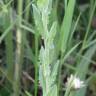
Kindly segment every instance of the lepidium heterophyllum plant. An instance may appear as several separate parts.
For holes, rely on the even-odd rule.
[[[37,6],[33,4],[32,6],[33,6],[34,19],[35,19],[36,30],[44,43],[44,45],[41,45],[41,48],[39,54],[39,81],[43,91],[43,96],[57,96],[57,87],[56,82],[55,82],[58,69],[59,61],[60,60],[55,60],[55,49],[54,40],[56,33],[56,29],[57,25],[56,21],[53,21],[50,27],[49,24],[49,17],[51,13],[52,5],[52,0],[38,0],[37,2]]]

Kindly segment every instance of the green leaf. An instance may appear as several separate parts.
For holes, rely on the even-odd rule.
[[[61,27],[61,33],[59,34],[61,34],[60,38],[61,46],[61,52],[63,52],[64,53],[67,47],[67,42],[70,35],[70,31],[71,27],[73,14],[76,0],[69,0],[67,8],[65,14],[62,26]]]
[[[53,85],[50,89],[48,96],[57,96],[57,86],[55,85]]]
[[[68,51],[64,57],[64,62],[72,52],[78,47],[81,42],[75,45],[75,46],[71,48],[69,52]]]
[[[56,79],[56,78],[58,71],[59,63],[59,59],[54,65],[52,70],[50,80],[51,78],[51,84],[53,84]]]
[[[55,22],[52,24],[52,28],[51,26],[50,31],[48,37],[49,41],[49,45],[52,44],[56,34],[57,22]]]
[[[31,94],[27,91],[25,91],[26,95],[29,96],[34,96]]]
[[[47,12],[49,14],[51,12],[52,6],[52,0],[38,0],[37,2],[38,8],[39,8],[41,12]]]
[[[38,8],[33,4],[32,3],[33,11],[34,19],[36,26],[37,30],[38,30],[40,35],[42,35],[44,31],[43,29],[42,16]]]
[[[40,84],[43,89],[43,94],[47,93],[46,92],[46,82],[44,76],[42,65],[40,65],[39,70],[39,78]]]

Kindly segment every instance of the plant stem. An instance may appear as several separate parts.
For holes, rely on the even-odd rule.
[[[29,17],[29,15],[30,7],[28,6],[30,2],[30,0],[26,0],[26,6],[27,10],[25,14],[25,18],[28,23]]]
[[[6,62],[8,70],[7,71],[7,75],[10,80],[13,80],[13,48],[12,35],[12,31],[10,31],[6,36],[5,40],[6,50]],[[11,24],[10,19],[8,13],[6,13],[5,20],[5,24],[4,22],[5,26],[4,25],[5,29],[4,27],[5,31],[10,25]]]
[[[36,31],[35,36],[35,96],[37,96],[38,84],[38,33]]]
[[[21,95],[20,94],[20,80],[22,66],[23,58],[22,54],[23,56],[23,48],[22,44],[23,46],[22,42],[22,38],[23,36],[22,35],[24,34],[21,33],[22,31],[20,27],[20,26],[22,22],[22,14],[21,16],[22,12],[23,4],[23,0],[18,0],[18,26],[16,34],[17,42],[16,41],[17,45],[16,48],[17,46],[16,51],[16,56],[15,69],[15,73],[14,77],[15,75],[14,80],[14,87],[13,85],[14,94],[12,95],[17,96]]]

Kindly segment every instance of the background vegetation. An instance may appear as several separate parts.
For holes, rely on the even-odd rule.
[[[0,96],[96,96],[96,53],[95,55],[96,49],[96,9],[96,0],[0,0]],[[70,90],[70,86],[66,86],[67,79],[71,74],[75,75],[79,78],[84,82],[86,86],[82,88]]]

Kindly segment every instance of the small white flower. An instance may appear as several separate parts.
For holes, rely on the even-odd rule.
[[[78,77],[71,75],[70,78],[67,79],[67,86],[71,86],[72,89],[79,89],[85,86],[84,81],[81,81]]]
[[[75,89],[77,89],[81,88],[85,86],[84,81],[82,81],[78,78],[74,78],[73,83]]]

